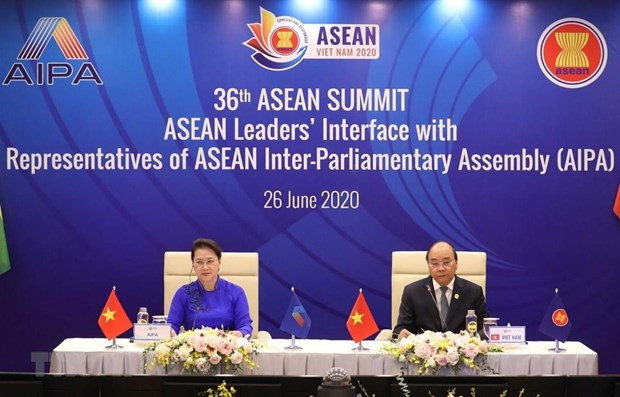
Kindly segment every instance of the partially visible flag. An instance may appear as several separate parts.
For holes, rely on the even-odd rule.
[[[311,320],[293,289],[292,290],[292,295],[287,309],[281,323],[280,328],[283,331],[301,338],[306,338],[311,326]]]
[[[118,336],[132,327],[132,323],[128,317],[116,295],[115,288],[113,288],[99,318],[98,323],[106,338],[110,340]]]
[[[360,292],[349,317],[346,324],[348,330],[352,338],[356,343],[361,341],[379,331],[379,329],[372,315],[361,289]]]
[[[569,320],[569,318],[556,288],[554,296],[543,318],[539,328],[539,331],[548,336],[557,340],[564,342],[566,341],[570,333],[572,326]]]
[[[613,211],[620,219],[620,183],[619,185],[614,205],[613,207]]]
[[[0,209],[0,274],[4,273],[10,269],[10,263],[5,233],[2,214],[1,207]]]

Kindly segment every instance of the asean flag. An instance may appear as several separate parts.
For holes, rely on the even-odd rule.
[[[572,328],[572,325],[569,320],[568,314],[556,289],[556,292],[543,318],[539,328],[540,332],[550,337],[563,342],[567,340]]]
[[[357,343],[379,331],[379,329],[372,315],[367,303],[361,290],[360,291],[358,297],[354,305],[350,315],[347,320],[346,326],[353,340]]]
[[[106,338],[110,340],[115,338],[132,327],[132,323],[128,317],[116,295],[115,288],[113,288],[102,311],[98,321],[99,326],[106,337]]]

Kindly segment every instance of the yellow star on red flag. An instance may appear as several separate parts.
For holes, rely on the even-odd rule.
[[[350,316],[351,319],[353,319],[353,325],[358,324],[363,324],[362,318],[364,315],[365,314],[361,314],[356,310],[355,309],[355,314]]]
[[[358,297],[352,309],[346,324],[348,330],[353,340],[357,343],[377,332],[379,329],[374,319],[362,292],[360,291]]]
[[[132,328],[132,324],[116,295],[114,288],[110,294],[98,319],[98,324],[107,339],[111,339],[115,338],[129,329]]]
[[[111,320],[114,320],[115,322],[114,314],[115,316],[116,311],[111,311],[109,307],[106,307],[106,311],[101,314],[101,316],[105,317],[105,319],[106,323]]]

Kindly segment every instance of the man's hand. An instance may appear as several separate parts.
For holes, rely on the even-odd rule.
[[[399,339],[405,338],[412,334],[411,332],[406,329],[402,329],[398,335]]]

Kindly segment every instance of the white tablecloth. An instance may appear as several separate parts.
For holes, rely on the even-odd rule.
[[[379,348],[385,341],[364,341],[363,346],[369,350],[357,351],[355,342],[338,340],[297,340],[295,344],[303,348],[298,350],[284,349],[290,345],[290,340],[273,339],[258,341],[264,346],[254,358],[258,366],[251,374],[264,375],[324,375],[327,370],[335,366],[343,367],[350,375],[394,375],[400,372],[400,364],[386,354],[380,352]],[[579,342],[567,342],[560,345],[565,351],[558,353],[548,350],[554,347],[554,342],[530,342],[526,345],[508,346],[503,353],[489,353],[488,364],[496,373],[508,376],[533,375],[598,375],[598,357],[596,352]],[[113,350],[105,349],[111,343],[105,339],[70,338],[63,341],[52,353],[50,372],[68,374],[108,374],[112,375],[155,374],[165,374],[168,369],[157,367],[145,370],[145,361],[142,348],[131,343],[125,338],[116,341],[125,348]],[[415,369],[410,369],[410,374],[415,375]]]

